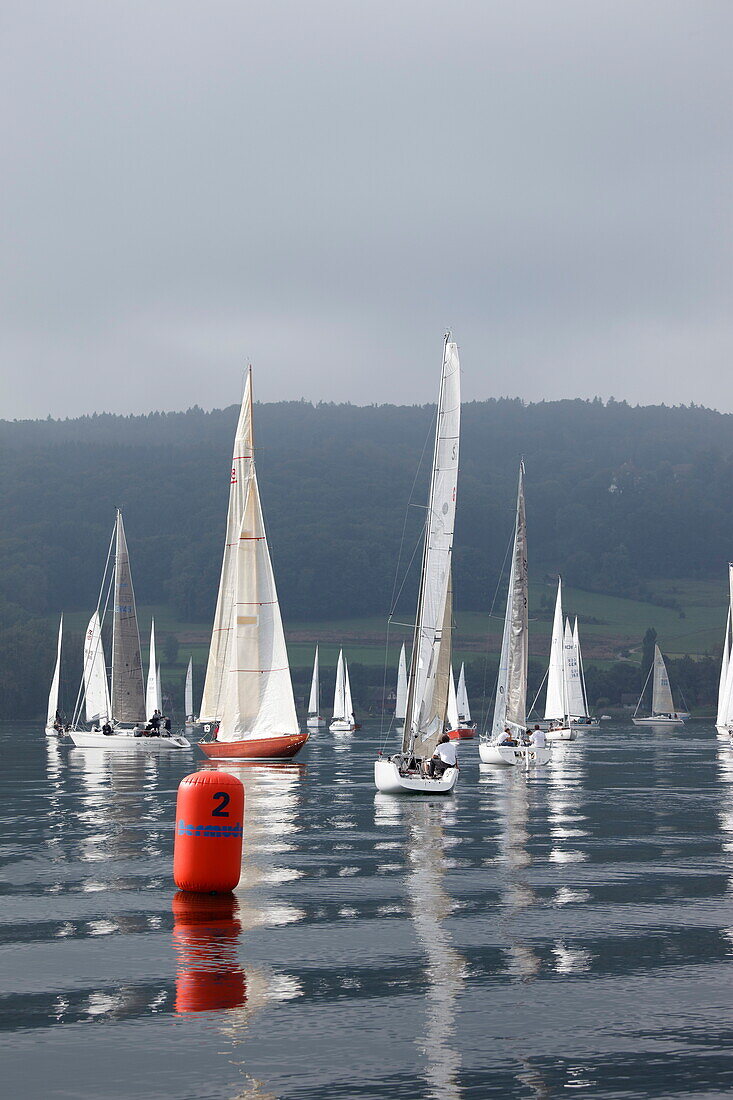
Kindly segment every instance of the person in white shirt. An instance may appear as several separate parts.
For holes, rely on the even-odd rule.
[[[429,762],[427,768],[428,775],[432,778],[440,778],[447,769],[451,767],[457,767],[457,746],[456,742],[450,740],[447,734],[443,734],[438,742],[433,756]]]
[[[537,748],[545,748],[546,742],[545,732],[536,725],[534,729],[531,733],[531,746]]]

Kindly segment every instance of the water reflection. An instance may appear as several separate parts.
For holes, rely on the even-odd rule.
[[[406,828],[407,843],[409,907],[416,935],[426,959],[425,976],[427,983],[425,1023],[415,1042],[425,1062],[428,1095],[441,1100],[455,1100],[462,1094],[457,1078],[462,1061],[456,1039],[457,1002],[465,980],[465,961],[453,945],[450,932],[444,925],[455,907],[446,887],[447,848],[458,840],[449,835],[455,824],[456,809],[452,799],[431,802],[423,799],[400,799],[377,795],[375,799],[375,824],[380,825],[403,824]]]
[[[173,943],[177,958],[175,1012],[185,1013],[233,1008],[244,1005],[247,999],[247,985],[244,972],[239,964],[237,949],[241,926],[238,902],[233,895],[210,896],[178,891],[173,900]]]

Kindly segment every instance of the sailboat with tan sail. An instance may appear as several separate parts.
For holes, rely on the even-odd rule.
[[[284,632],[263,518],[253,452],[252,395],[252,372],[249,368],[236,432],[231,473],[226,539],[202,703],[200,721],[214,726],[214,740],[198,742],[204,754],[213,759],[272,759],[293,757],[309,738],[298,726]]]

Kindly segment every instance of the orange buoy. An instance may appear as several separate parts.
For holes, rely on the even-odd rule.
[[[223,893],[232,891],[239,882],[241,870],[242,837],[244,806],[244,786],[237,777],[227,772],[211,771],[200,771],[185,777],[179,785],[177,800],[173,874],[175,883],[182,890],[200,893]]]
[[[174,920],[173,939],[178,960],[175,1009],[179,1013],[184,1013],[232,1008],[245,1004],[247,999],[246,977],[239,964],[237,952],[238,937],[241,930],[237,900],[233,895],[207,896],[179,891],[173,899],[172,907]]]

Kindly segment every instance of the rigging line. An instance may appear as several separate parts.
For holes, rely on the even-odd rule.
[[[542,688],[549,674],[549,665],[543,677],[527,715],[529,717],[531,714],[542,690]]]
[[[101,604],[113,545],[115,540],[117,525],[115,520],[109,545],[96,607],[96,614],[99,615],[99,611]],[[72,726],[76,726],[77,720],[80,715],[81,709],[81,703],[85,694],[84,673],[86,669],[86,663],[82,671],[82,675],[74,707],[72,718]],[[100,623],[100,644],[101,642],[101,621]],[[109,597],[109,586],[107,592],[107,601]]]
[[[480,729],[486,729],[487,710],[486,695],[486,686],[488,671],[489,644],[491,635],[487,629],[485,639],[484,666],[483,672],[481,714],[481,720]],[[510,534],[491,605],[488,614],[489,620],[492,618],[496,601],[504,574],[508,556],[513,542],[516,524],[515,523]],[[495,685],[495,689],[498,682],[498,670]]]

